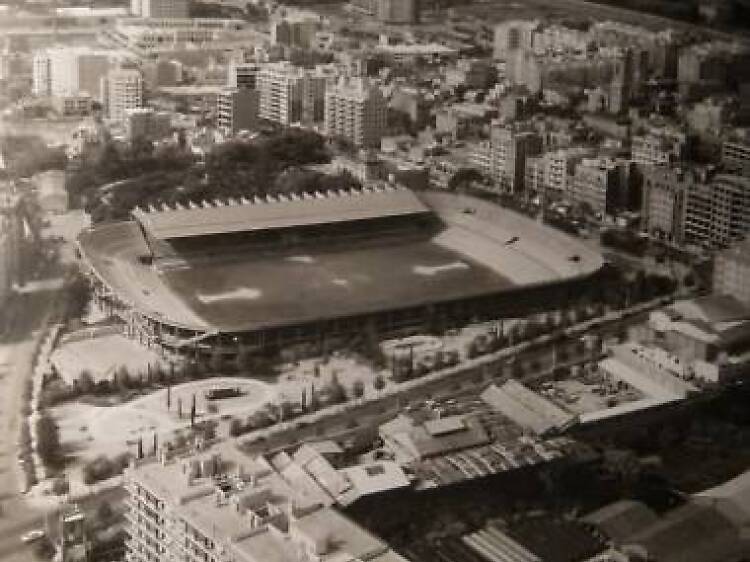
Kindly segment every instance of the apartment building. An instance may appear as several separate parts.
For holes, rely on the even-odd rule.
[[[750,308],[750,237],[717,254],[714,264],[713,289],[715,293],[732,296]]]
[[[601,215],[608,214],[613,214],[616,209],[619,198],[619,191],[621,187],[621,174],[618,163],[608,158],[589,158],[581,161],[575,168],[568,195],[573,202],[586,206],[593,212]]]
[[[491,126],[490,140],[478,144],[471,157],[471,162],[488,177],[492,179],[496,189],[503,192],[518,193],[524,191],[527,158],[540,155],[542,148],[542,140],[539,134],[534,131],[527,130],[521,125],[512,124],[510,125],[495,125]]]
[[[370,562],[409,562],[384,543],[334,508],[334,498],[306,471],[310,468],[285,453],[270,459],[246,456],[233,447],[225,446],[216,452],[205,451],[186,458],[170,460],[164,455],[161,462],[141,462],[125,471],[126,488],[128,495],[126,562],[163,562],[179,560],[185,562],[297,562],[301,560],[312,562],[338,562],[346,560],[366,560]],[[321,479],[336,487],[346,486],[346,481],[314,449],[305,453],[322,460],[322,464],[331,469]],[[379,471],[380,476],[389,477],[388,472]]]
[[[750,176],[750,143],[745,140],[735,139],[737,140],[727,140],[722,145],[722,163],[727,171],[733,173],[745,176]]]
[[[32,91],[35,95],[61,97],[59,98],[76,97],[97,99],[100,95],[101,80],[109,71],[116,62],[122,58],[122,54],[116,51],[104,50],[98,50],[87,47],[74,46],[72,47],[54,47],[36,52],[33,57],[32,70]]]
[[[34,54],[32,62],[32,93],[37,96],[47,96],[51,95],[51,59],[47,51],[39,51]]]
[[[59,115],[67,117],[76,116],[82,116],[89,115],[93,108],[94,99],[87,93],[79,95],[73,95],[53,97],[51,100],[51,105]]]
[[[664,166],[673,165],[687,158],[689,149],[689,140],[685,132],[679,131],[652,131],[639,135],[633,135],[631,142],[631,158],[636,164],[647,165]]]
[[[527,191],[539,194],[546,200],[557,199],[565,196],[570,190],[575,166],[584,159],[595,155],[596,149],[587,147],[574,147],[547,152],[539,156],[526,158],[525,187]]]
[[[258,91],[244,88],[224,88],[217,97],[217,122],[219,127],[229,134],[235,134],[243,130],[251,131],[257,128],[259,121],[259,104],[260,96]]]
[[[747,80],[750,75],[750,49],[740,42],[713,41],[694,45],[682,50],[678,60],[678,81],[681,95],[686,99],[694,99],[711,93],[725,90],[728,85],[735,85]]]
[[[715,293],[722,295],[730,295],[746,305],[750,307],[750,238],[745,239],[718,253],[714,262],[713,288]]]
[[[505,60],[513,51],[531,49],[534,44],[534,38],[535,32],[540,26],[539,21],[519,20],[510,20],[497,25],[494,29],[494,44],[493,55],[495,59]]]
[[[297,123],[318,123],[324,121],[324,109],[326,85],[330,78],[318,69],[310,70],[295,66],[287,61],[264,64],[257,76],[257,88],[260,94],[259,109],[259,114],[261,118],[286,125]]]
[[[189,10],[189,0],[131,0],[131,15],[142,18],[164,18],[177,19],[190,17]]]
[[[321,18],[316,14],[312,12],[300,11],[294,11],[286,14],[282,17],[275,18],[271,23],[271,40],[272,44],[305,49],[310,49],[314,44],[316,34],[321,26]]]
[[[378,20],[385,23],[394,24],[413,24],[419,22],[420,14],[420,0],[376,0],[376,10],[375,14]]]
[[[644,176],[642,198],[641,221],[641,229],[652,236],[680,244],[684,239],[684,222],[687,193],[690,184],[693,180],[692,175],[681,170],[669,167],[644,166]]]
[[[379,88],[369,83],[365,78],[355,78],[347,81],[342,79],[334,86],[327,89],[325,96],[325,126],[326,134],[331,137],[339,137],[347,140],[356,146],[365,147],[379,147],[381,139],[385,135],[387,124],[387,102]]]
[[[86,94],[92,97],[98,97],[100,90],[100,82],[114,64],[114,54],[110,51],[95,50],[85,47],[61,47],[48,50],[50,61],[50,95],[62,97]]]
[[[750,178],[725,174],[721,174],[705,183],[693,183],[688,190],[685,208],[685,242],[714,247],[725,247],[744,238],[750,231]]]
[[[101,99],[106,117],[114,121],[123,122],[129,110],[137,109],[143,107],[143,80],[141,72],[135,69],[117,69],[110,71],[101,81]]]
[[[227,72],[227,85],[229,88],[252,89],[257,89],[258,81],[258,75],[262,67],[260,63],[250,63],[233,61],[229,64]]]

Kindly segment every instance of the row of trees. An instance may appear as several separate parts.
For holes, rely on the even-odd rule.
[[[57,424],[49,413],[45,412],[38,418],[36,423],[37,451],[38,454],[45,465],[52,468],[61,468],[64,463],[64,456],[59,434],[59,428]]]
[[[269,405],[247,417],[244,421],[237,418],[231,419],[229,431],[230,435],[234,437],[256,430],[268,427],[280,422],[294,419],[306,414],[312,413],[324,407],[343,403],[351,398],[356,399],[362,398],[365,393],[365,385],[362,380],[358,380],[353,383],[350,396],[339,381],[338,377],[334,374],[328,384],[317,391],[313,386],[309,393],[304,390],[298,403],[283,401],[273,405]],[[379,391],[385,387],[386,383],[385,378],[381,375],[377,375],[373,381],[373,388]]]

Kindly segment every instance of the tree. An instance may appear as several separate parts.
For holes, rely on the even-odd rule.
[[[205,441],[209,441],[216,438],[216,430],[218,422],[214,420],[205,420],[197,426],[197,431],[199,431]]]
[[[343,403],[346,399],[346,394],[344,389],[340,382],[339,382],[337,373],[334,372],[331,377],[331,381],[329,383],[326,388],[326,393],[328,397],[329,402],[335,404]]]
[[[229,429],[229,433],[231,437],[236,437],[244,433],[244,428],[240,420],[236,418],[233,418],[230,423]]]
[[[78,389],[81,394],[87,394],[91,393],[94,389],[95,383],[93,377],[91,373],[88,369],[83,369],[80,373],[78,377],[75,381],[75,385]]]
[[[63,459],[58,426],[52,417],[45,411],[37,421],[36,425],[37,447],[37,452],[45,464],[52,467],[57,467],[61,466]]]
[[[80,318],[85,314],[91,297],[91,288],[86,278],[81,274],[77,274],[70,279],[67,284],[67,304],[68,316],[71,318]]]
[[[98,506],[95,513],[95,519],[98,524],[102,524],[103,527],[107,527],[113,520],[115,516],[115,513],[112,507],[108,501],[102,501]]]
[[[251,365],[251,355],[249,350],[244,346],[240,346],[240,347],[235,358],[235,367],[236,371],[240,374],[248,373],[250,369]]]
[[[54,495],[61,496],[66,494],[69,492],[70,488],[69,482],[66,477],[63,476],[55,479],[52,484],[52,492]]]
[[[130,375],[128,368],[124,364],[117,369],[115,376],[115,382],[118,388],[125,390],[129,388],[131,384]]]
[[[354,383],[352,389],[354,397],[359,399],[364,396],[365,389],[363,381],[358,379]]]
[[[376,375],[373,381],[373,387],[377,392],[381,391],[385,388],[386,384],[386,382],[384,378],[381,374],[377,374],[379,375]]]
[[[209,366],[211,370],[214,374],[219,374],[222,372],[224,364],[224,357],[218,349],[215,349],[212,353]]]

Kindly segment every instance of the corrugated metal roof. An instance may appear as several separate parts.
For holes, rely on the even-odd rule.
[[[630,500],[620,500],[590,513],[583,517],[582,521],[596,527],[609,538],[618,543],[622,543],[635,534],[644,530],[658,521],[657,514],[642,502]]]
[[[553,429],[560,429],[572,421],[574,416],[562,410],[555,405],[516,381],[509,380],[501,388],[494,385],[488,387],[480,397],[494,409],[522,427],[532,430],[537,434],[541,435]]]
[[[428,208],[408,189],[389,187],[380,188],[366,188],[360,191],[335,191],[308,193],[293,197],[281,196],[258,199],[253,202],[227,204],[223,202],[207,202],[192,208],[171,209],[164,207],[160,210],[153,207],[149,212],[137,208],[132,214],[154,238],[165,240],[197,236],[234,233],[370,219],[381,217],[414,215],[429,212]]]

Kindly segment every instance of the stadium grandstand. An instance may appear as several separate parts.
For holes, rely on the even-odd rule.
[[[477,320],[524,314],[579,297],[583,284],[594,282],[602,264],[601,257],[573,238],[493,204],[470,197],[434,192],[417,193],[383,183],[360,189],[207,201],[135,208],[130,221],[98,225],[82,233],[78,241],[81,258],[93,284],[95,298],[107,311],[124,319],[127,333],[146,344],[177,352],[205,354],[218,350],[229,355],[242,348],[257,351],[293,346],[313,350],[366,333],[403,336],[435,325],[447,328]]]

